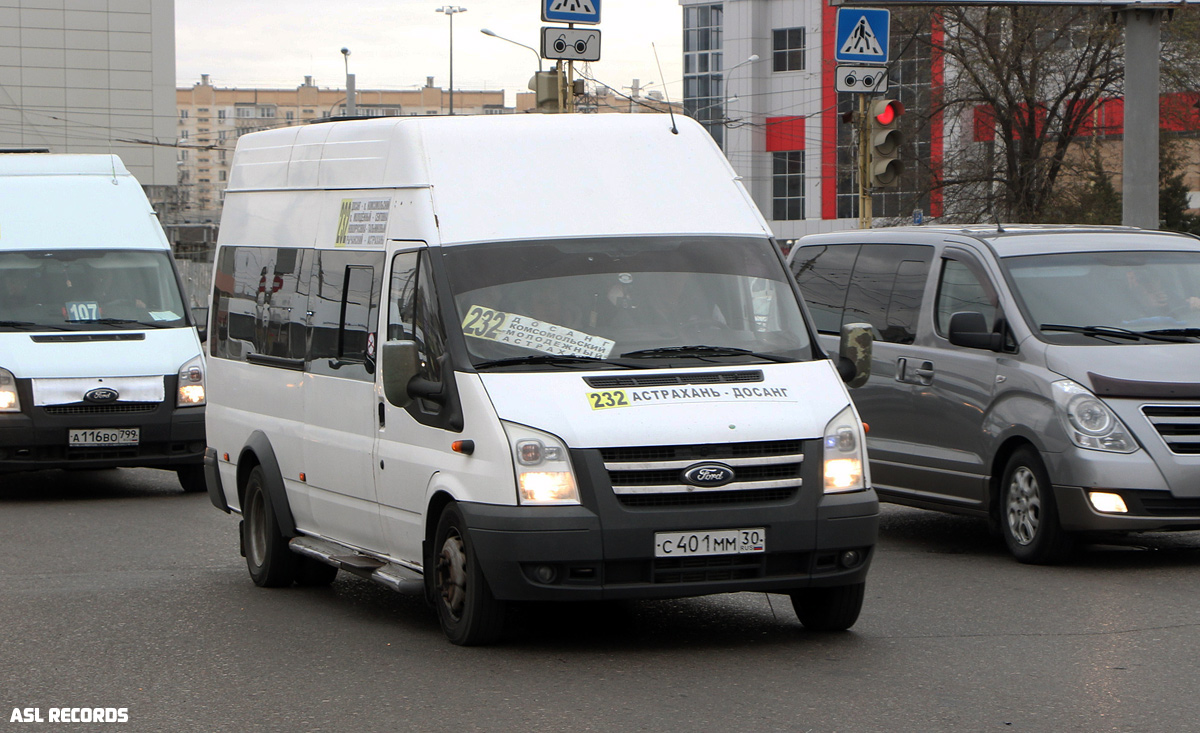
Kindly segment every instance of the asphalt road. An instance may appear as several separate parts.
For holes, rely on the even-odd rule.
[[[0,475],[0,730],[248,731],[836,731],[1191,731],[1200,726],[1200,589],[1200,533],[1148,535],[1089,547],[1067,566],[1029,567],[1012,561],[979,521],[887,506],[862,617],[849,633],[825,635],[806,632],[797,622],[786,597],[746,594],[661,602],[524,607],[510,639],[490,648],[457,648],[444,640],[431,609],[417,595],[402,595],[343,573],[330,588],[271,590],[255,588],[237,551],[236,520],[214,509],[205,495],[182,495],[172,474],[151,470]],[[38,708],[43,719],[62,708],[126,708],[128,723],[12,723],[12,709]]]

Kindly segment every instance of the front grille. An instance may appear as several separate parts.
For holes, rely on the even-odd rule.
[[[745,383],[762,382],[764,378],[762,370],[744,370],[731,372],[707,372],[676,374],[631,375],[586,377],[584,381],[592,388],[623,388],[710,384]]]
[[[1200,404],[1178,404],[1176,405],[1144,405],[1142,411],[1173,453],[1183,455],[1200,455]]]
[[[764,555],[760,554],[707,556],[684,558],[659,558],[654,561],[654,583],[696,583],[757,578],[764,575]]]
[[[637,508],[718,504],[780,502],[792,499],[802,486],[803,440],[729,444],[712,444],[600,449],[613,491],[624,506]],[[732,469],[736,477],[730,483],[712,487],[696,486],[684,481],[683,474],[690,466],[709,462],[722,464]]]
[[[141,414],[154,412],[161,403],[128,403],[94,404],[80,403],[76,404],[47,406],[43,408],[46,414],[55,416],[78,415],[125,414]]]

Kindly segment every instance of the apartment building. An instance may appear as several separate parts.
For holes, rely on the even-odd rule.
[[[317,86],[311,76],[304,77],[304,83],[295,88],[268,89],[215,86],[206,73],[194,86],[176,89],[175,143],[178,174],[178,185],[171,199],[166,202],[166,223],[173,225],[218,222],[232,156],[239,135],[258,130],[309,123],[319,120],[346,116],[347,98],[345,89]],[[434,85],[434,77],[428,77],[424,86],[412,89],[392,90],[357,90],[356,95],[356,116],[397,116],[449,114],[450,92]],[[513,111],[504,107],[504,90],[454,90],[454,114],[499,114]]]

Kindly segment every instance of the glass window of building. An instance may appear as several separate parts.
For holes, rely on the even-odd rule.
[[[773,68],[774,72],[800,71],[805,69],[806,35],[805,27],[773,30]]]
[[[773,168],[772,183],[773,187],[772,206],[772,219],[777,220],[804,220],[804,151],[773,152]]]
[[[718,144],[723,144],[724,122],[727,114],[723,108],[722,39],[723,4],[687,6],[684,9],[684,97],[685,113],[705,126]]]

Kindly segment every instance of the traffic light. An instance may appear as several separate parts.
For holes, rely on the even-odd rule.
[[[879,99],[871,102],[868,110],[869,170],[868,180],[871,187],[876,188],[894,187],[898,185],[900,176],[903,171],[903,165],[899,158],[900,149],[903,142],[899,124],[905,109],[900,101],[893,99]]]

